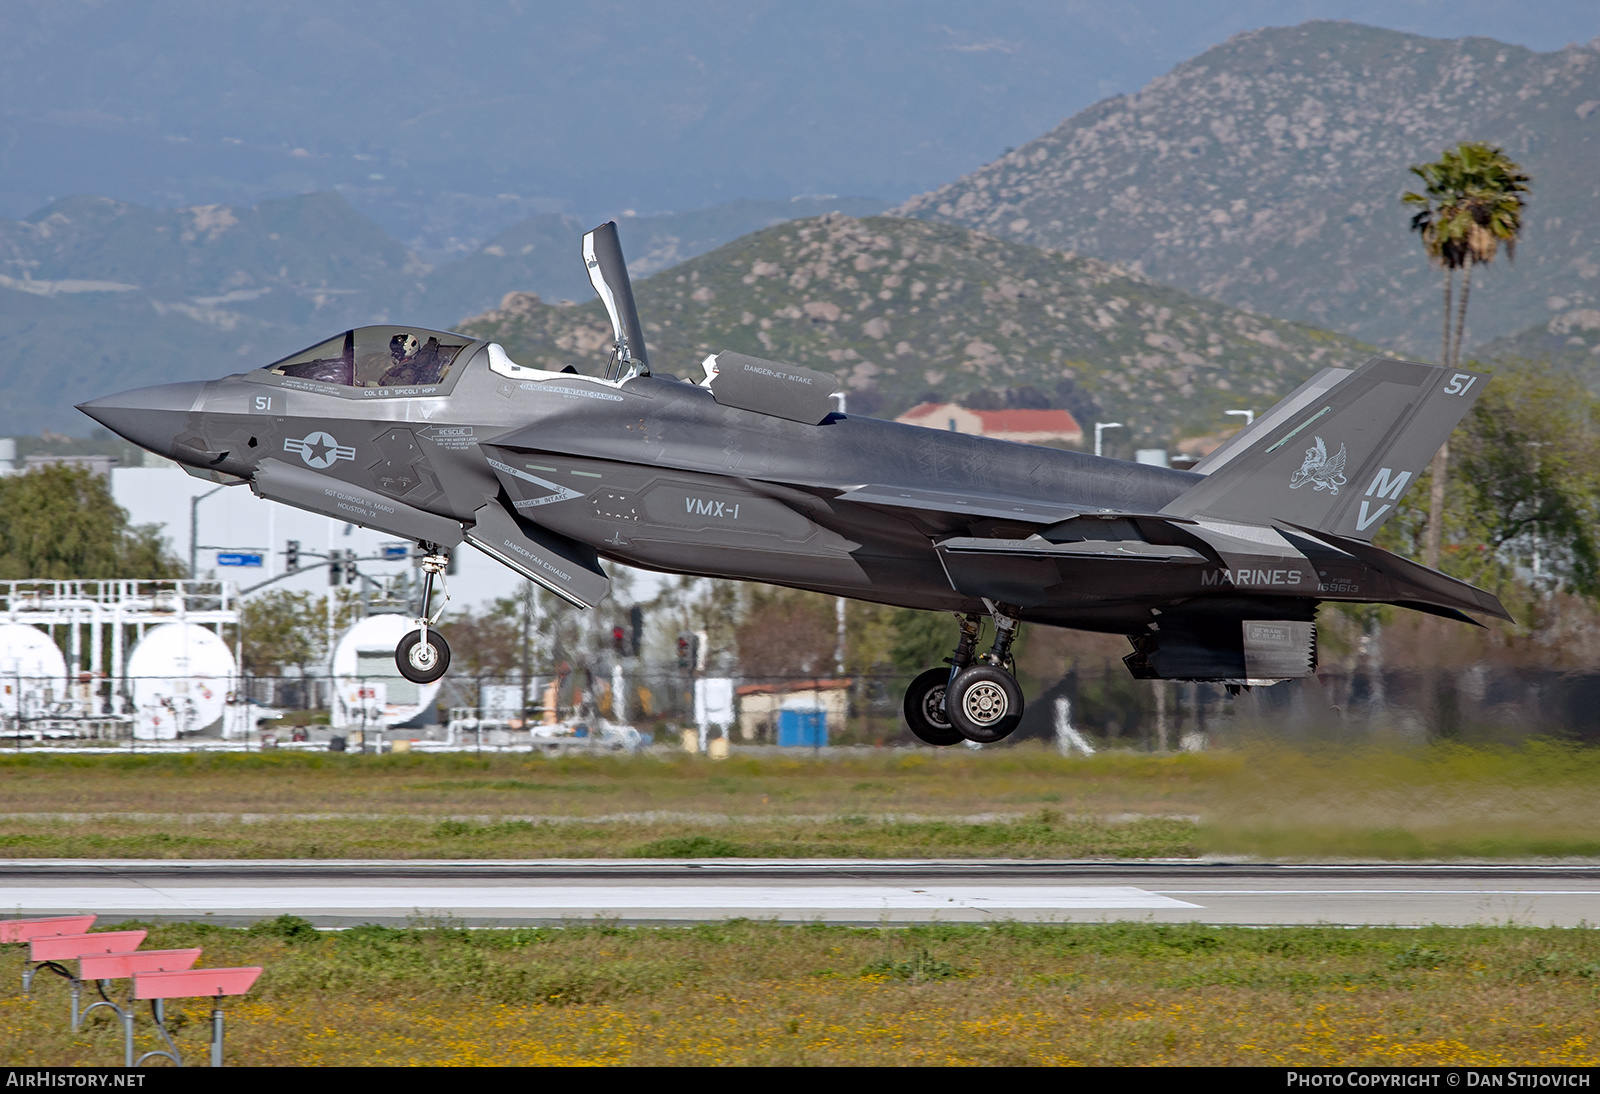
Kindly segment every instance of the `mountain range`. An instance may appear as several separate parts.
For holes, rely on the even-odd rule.
[[[1505,337],[1600,303],[1600,41],[1544,54],[1484,38],[1441,40],[1346,23],[1315,22],[1242,34],[1187,61],[1134,94],[1106,99],[977,171],[897,207],[895,213],[957,223],[1036,246],[1070,249],[1128,265],[1150,277],[1252,311],[1316,324],[1426,360],[1437,354],[1440,276],[1428,266],[1398,197],[1419,181],[1407,169],[1466,139],[1501,145],[1534,179],[1515,265],[1504,259],[1474,278],[1467,345]]]
[[[1600,45],[1539,53],[1483,38],[1445,41],[1346,23],[1312,23],[1243,34],[1184,63],[1135,94],[1109,98],[975,172],[878,217],[884,201],[820,196],[786,201],[735,201],[689,213],[621,218],[622,238],[667,368],[696,375],[698,355],[723,347],[835,369],[850,382],[853,409],[890,413],[931,392],[972,397],[979,390],[1137,421],[1140,438],[1164,444],[1176,430],[1213,429],[1220,407],[1256,406],[1320,363],[1355,361],[1367,344],[1426,360],[1436,352],[1440,276],[1427,265],[1398,198],[1413,181],[1406,168],[1462,138],[1498,141],[1533,174],[1533,192],[1515,265],[1503,259],[1475,278],[1466,344],[1482,357],[1551,356],[1595,386],[1600,376]],[[243,205],[199,205],[159,210],[95,196],[68,197],[0,230],[0,433],[85,430],[70,404],[86,396],[165,380],[207,377],[271,361],[351,325],[392,319],[450,329],[468,315],[541,361],[563,359],[598,338],[592,301],[577,249],[585,221],[547,211],[516,222],[460,259],[430,264],[331,191]]]

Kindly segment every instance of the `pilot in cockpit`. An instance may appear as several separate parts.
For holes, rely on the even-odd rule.
[[[402,333],[392,336],[389,346],[392,363],[379,379],[379,386],[430,384],[439,383],[445,362],[441,358],[439,340],[431,336],[424,346],[414,334]]]

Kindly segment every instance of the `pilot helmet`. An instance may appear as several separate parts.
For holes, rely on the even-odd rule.
[[[394,335],[391,339],[390,346],[391,356],[397,361],[403,361],[415,356],[419,348],[419,341],[415,335],[408,333]]]

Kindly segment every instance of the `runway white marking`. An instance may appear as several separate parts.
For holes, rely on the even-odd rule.
[[[28,913],[66,909],[107,913],[148,912],[164,914],[229,910],[264,911],[350,911],[405,914],[419,909],[464,915],[501,910],[589,916],[622,910],[673,912],[713,910],[723,915],[772,913],[782,911],[934,911],[957,908],[1006,914],[1013,911],[1152,910],[1194,909],[1200,906],[1131,886],[993,886],[935,885],[912,888],[857,885],[786,886],[698,885],[385,886],[0,886],[0,908]]]

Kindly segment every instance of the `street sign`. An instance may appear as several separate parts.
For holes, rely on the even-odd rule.
[[[263,556],[258,553],[225,552],[217,554],[217,565],[224,566],[259,567],[263,565]]]
[[[402,560],[409,557],[410,545],[406,543],[385,543],[382,547],[382,557],[387,560]]]

